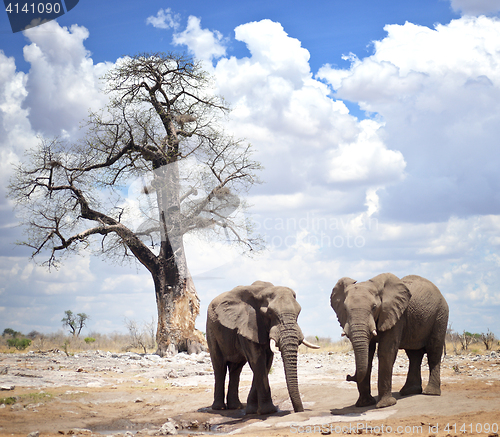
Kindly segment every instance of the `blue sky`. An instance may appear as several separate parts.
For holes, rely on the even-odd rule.
[[[152,281],[142,266],[116,266],[84,253],[66,259],[60,270],[49,272],[29,261],[29,251],[12,244],[22,237],[9,201],[3,197],[13,166],[36,141],[37,135],[75,137],[89,110],[105,106],[107,97],[101,92],[99,78],[123,56],[148,51],[184,51],[204,61],[219,91],[234,108],[226,128],[254,144],[256,158],[266,167],[261,176],[265,183],[254,188],[248,197],[256,227],[267,243],[266,251],[249,259],[223,244],[187,239],[188,260],[203,307],[197,326],[203,330],[207,305],[219,293],[260,278],[295,289],[303,309],[299,321],[305,334],[340,338],[340,328],[328,301],[332,287],[342,275],[363,281],[387,270],[399,276],[416,273],[434,281],[449,301],[452,329],[500,334],[500,293],[497,283],[500,261],[500,155],[497,148],[500,135],[500,0],[477,0],[270,2],[146,2],[81,0],[74,9],[56,21],[12,35],[6,13],[0,13],[0,259],[0,329],[52,331],[59,329],[66,309],[90,314],[89,329],[103,332],[124,331],[124,317],[147,322],[156,311]]]

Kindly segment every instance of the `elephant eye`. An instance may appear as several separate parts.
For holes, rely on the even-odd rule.
[[[378,305],[374,304],[372,306],[372,311],[376,310],[377,306]]]

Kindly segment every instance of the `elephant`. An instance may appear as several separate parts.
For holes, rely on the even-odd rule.
[[[311,348],[320,348],[305,340],[297,321],[301,307],[297,301],[295,292],[288,287],[276,286],[269,282],[257,281],[249,286],[239,286],[216,297],[209,305],[207,315],[206,336],[215,377],[214,401],[211,408],[216,410],[244,408],[238,394],[240,374],[244,365],[248,362],[253,372],[253,379],[247,402],[245,414],[270,414],[278,411],[272,401],[268,376],[273,360],[273,354],[281,351],[288,391],[295,412],[304,411],[298,387],[297,366],[298,347],[302,343]],[[229,368],[229,382],[226,403],[225,400],[225,376]]]
[[[393,366],[399,349],[405,349],[409,362],[409,368],[405,384],[399,392],[403,396],[414,394],[440,395],[440,364],[445,342],[449,311],[447,303],[438,288],[427,279],[414,275],[405,276],[402,280],[390,273],[383,273],[365,282],[358,283],[349,277],[341,278],[334,287],[331,296],[331,305],[336,313],[344,335],[350,339],[354,350],[356,372],[354,376],[347,375],[347,381],[356,381],[359,394],[356,406],[361,407],[375,404],[378,409],[396,404],[396,400],[392,395],[392,376]],[[371,396],[370,379],[374,354],[377,342],[379,363],[378,376],[378,402]],[[426,352],[430,372],[427,387],[422,391],[421,362]]]

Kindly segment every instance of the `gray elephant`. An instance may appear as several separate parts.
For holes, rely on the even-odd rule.
[[[247,400],[246,414],[268,414],[278,411],[272,402],[268,376],[273,360],[273,353],[281,351],[283,360],[286,381],[289,394],[295,412],[303,411],[298,385],[297,370],[297,358],[298,346],[302,343],[309,347],[318,347],[305,341],[297,320],[301,307],[297,301],[295,292],[287,287],[275,286],[268,282],[257,281],[249,286],[239,286],[215,298],[208,307],[206,335],[215,376],[215,385],[213,409],[236,409],[243,408],[238,395],[239,378],[243,367],[247,361],[253,372],[253,381]],[[226,371],[229,370],[229,382],[226,404],[224,396]]]
[[[352,343],[354,351],[356,367],[356,374],[352,377],[348,375],[347,380],[357,382],[359,397],[356,403],[358,407],[376,404],[378,408],[394,405],[397,401],[392,395],[392,372],[398,349],[404,349],[409,359],[409,368],[406,381],[400,392],[401,395],[419,394],[440,395],[440,363],[443,351],[449,311],[446,301],[436,286],[426,279],[415,275],[407,276],[401,279],[390,273],[384,273],[364,282],[358,283],[354,280],[346,277],[339,280],[333,289],[331,296],[331,304],[346,335]],[[379,363],[378,376],[378,402],[371,396],[370,383],[372,362],[377,342]],[[426,352],[430,372],[428,385],[422,391],[421,362]]]

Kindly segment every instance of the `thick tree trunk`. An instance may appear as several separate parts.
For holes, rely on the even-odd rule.
[[[161,356],[169,356],[182,351],[186,351],[189,353],[198,353],[206,349],[206,343],[203,334],[195,329],[195,320],[199,313],[200,309],[199,299],[196,293],[193,281],[190,277],[182,279],[176,284],[168,284],[164,276],[155,281],[158,312],[157,342],[158,348],[156,353]]]
[[[157,193],[161,234],[161,245],[158,257],[158,268],[154,277],[158,315],[157,341],[158,345],[157,354],[162,356],[175,354],[180,351],[186,351],[190,353],[198,353],[205,348],[206,343],[202,334],[195,329],[195,320],[199,313],[199,300],[187,266],[183,242],[183,226],[179,195],[180,189],[178,163],[174,162],[155,170],[155,178],[154,183]]]

